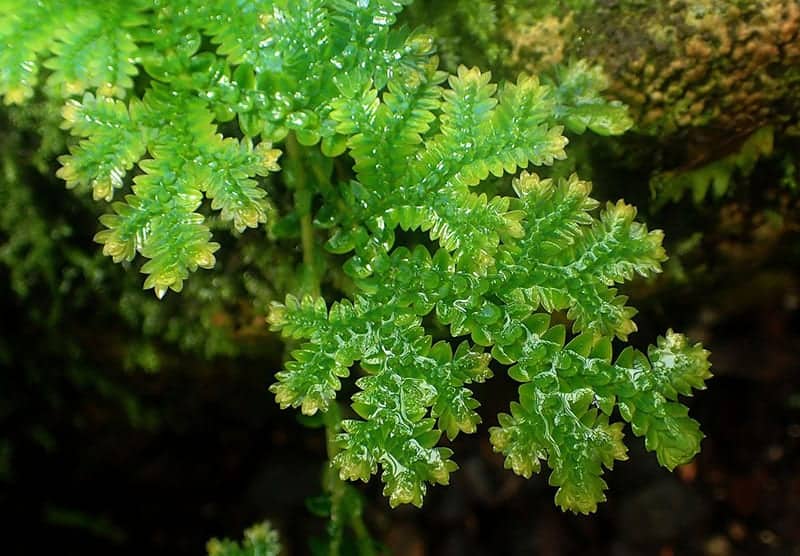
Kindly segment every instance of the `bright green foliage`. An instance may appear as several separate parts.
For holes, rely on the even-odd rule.
[[[92,89],[103,95],[124,97],[133,84],[132,77],[137,74],[136,59],[139,53],[134,37],[138,27],[148,23],[140,11],[146,7],[145,2],[112,0],[99,3],[82,0],[62,0],[55,2],[40,0],[1,0],[0,5],[0,92],[7,104],[18,104],[31,97],[38,82],[41,64],[51,71],[45,86],[53,95],[67,97]]]
[[[525,338],[511,349],[517,363],[508,371],[513,378],[521,382],[519,403],[511,403],[511,415],[499,415],[500,426],[491,430],[492,445],[506,456],[506,466],[527,477],[540,469],[539,459],[546,460],[553,471],[549,483],[559,487],[555,501],[563,508],[586,513],[595,511],[597,502],[604,500],[606,485],[601,476],[603,466],[610,468],[615,460],[627,459],[625,446],[622,441],[622,423],[608,423],[614,407],[618,407],[622,418],[631,424],[635,435],[645,437],[646,449],[656,452],[659,463],[670,469],[689,460],[698,452],[702,435],[696,422],[687,416],[687,408],[676,401],[678,394],[690,395],[692,388],[702,388],[704,379],[709,378],[707,353],[698,346],[690,346],[684,337],[671,331],[648,350],[649,358],[628,346],[613,363],[611,343],[608,338],[583,334],[576,337],[565,346],[565,330],[561,325],[548,329],[548,320],[538,314],[524,323]],[[503,358],[509,353],[502,347]]]
[[[347,204],[356,208],[355,225],[340,228],[327,244],[335,252],[346,252],[356,247],[357,256],[350,261],[350,268],[355,275],[370,274],[366,263],[376,250],[392,246],[394,228],[424,230],[471,269],[478,270],[490,263],[500,240],[520,235],[519,213],[508,211],[509,198],[476,195],[469,189],[492,174],[497,177],[530,164],[548,164],[564,155],[565,139],[551,121],[552,99],[547,88],[540,85],[536,79],[522,76],[516,84],[508,84],[495,96],[496,85],[489,83],[489,76],[476,69],[460,68],[458,75],[449,77],[450,90],[438,86],[443,76],[430,65],[423,72],[402,77],[411,86],[390,88],[383,103],[378,102],[376,89],[368,89],[338,103],[331,117],[340,120],[339,131],[353,134],[349,142],[358,178],[344,194]],[[428,131],[435,107],[441,110],[437,132],[423,139],[420,135]],[[364,199],[361,211],[355,199]]]
[[[64,127],[83,140],[63,159],[59,174],[70,186],[91,185],[95,198],[109,200],[127,183],[126,176],[138,165],[131,193],[112,205],[113,213],[100,219],[107,228],[95,237],[115,261],[131,261],[138,253],[151,260],[141,268],[149,276],[144,284],[160,297],[169,289],[180,291],[190,271],[214,266],[217,247],[200,209],[204,196],[238,232],[266,221],[272,210],[262,186],[254,178],[276,170],[279,153],[270,146],[292,130],[301,144],[312,145],[321,140],[324,153],[341,154],[345,140],[333,130],[337,123],[329,117],[337,91],[333,77],[353,73],[384,87],[389,77],[407,65],[413,67],[430,53],[430,40],[389,29],[403,2],[292,1],[243,3],[186,1],[180,4],[156,2],[106,3],[98,10],[94,2],[6,3],[1,21],[0,90],[7,102],[20,102],[31,95],[39,69],[39,59],[51,55],[43,65],[54,70],[50,80],[62,86],[47,91],[60,96],[83,95],[66,103]],[[140,60],[151,81],[144,94],[129,101],[114,100],[111,95],[124,97],[132,85],[133,60]],[[222,138],[215,125],[236,118],[246,139]],[[199,51],[203,34],[219,45],[216,53]],[[71,32],[77,24],[81,33]]]
[[[263,318],[272,300],[284,297],[287,290],[297,291],[299,283],[295,256],[290,242],[265,243],[266,234],[256,234],[240,239],[236,250],[227,250],[219,262],[220,272],[201,274],[187,282],[181,297],[163,301],[142,290],[137,275],[116,267],[86,240],[91,237],[95,215],[91,201],[60,190],[58,180],[48,179],[52,163],[38,172],[25,157],[24,141],[30,141],[20,130],[33,128],[26,108],[13,108],[13,127],[0,138],[0,265],[8,277],[9,288],[20,303],[24,303],[26,321],[47,330],[69,327],[70,319],[81,318],[81,327],[78,342],[108,329],[108,322],[115,322],[126,341],[117,347],[125,367],[155,370],[170,359],[166,345],[176,345],[186,352],[207,357],[240,355],[249,341],[269,336],[263,329]],[[40,152],[31,152],[32,162],[38,167]],[[216,229],[224,228],[224,224],[216,220],[211,222]],[[270,347],[264,344],[263,353],[269,353]],[[51,134],[57,135],[57,121]]]
[[[539,469],[538,459],[545,459],[552,470],[551,483],[560,487],[555,500],[565,509],[589,513],[604,498],[601,468],[625,457],[621,424],[608,423],[615,405],[668,469],[695,456],[701,436],[696,422],[686,416],[687,408],[673,400],[702,386],[708,374],[707,353],[671,331],[646,357],[629,348],[611,365],[611,338],[633,332],[632,311],[611,286],[637,274],[648,276],[658,271],[664,258],[660,232],[649,232],[633,219],[636,211],[623,203],[609,204],[597,220],[590,213],[599,204],[589,197],[589,185],[573,177],[558,184],[525,173],[514,185],[519,198],[502,201],[518,230],[499,241],[479,244],[485,257],[481,270],[457,254],[466,241],[460,238],[431,256],[426,248],[373,249],[367,273],[362,266],[351,266],[361,290],[353,302],[337,302],[328,310],[320,300],[288,298],[286,305],[276,305],[271,318],[273,326],[292,338],[308,338],[272,388],[279,402],[311,413],[328,408],[356,360],[367,374],[358,380],[352,406],[358,418],[345,421],[339,440],[341,450],[333,460],[343,478],[366,480],[380,468],[391,504],[410,503],[421,506],[427,483],[446,484],[454,467],[451,450],[436,445],[443,431],[451,438],[462,432],[474,432],[480,420],[468,384],[490,378],[489,356],[510,367],[510,376],[524,384],[510,416],[500,415],[500,427],[492,429],[493,445],[507,456],[507,466],[526,476]],[[454,353],[443,343],[433,344],[422,325],[422,318],[433,311],[454,337],[470,335],[474,346],[464,341]],[[549,317],[540,310],[567,309],[578,335],[565,348],[566,330],[563,326],[549,327]],[[363,245],[376,245],[363,231]],[[491,347],[490,355],[477,346]]]
[[[145,256],[146,283],[160,298],[169,289],[180,291],[191,270],[214,266],[216,249],[202,204],[205,197],[238,232],[274,219],[267,192],[286,193],[262,177],[278,169],[276,144],[286,139],[286,187],[294,195],[296,219],[306,266],[316,265],[314,225],[331,231],[326,246],[333,253],[351,255],[344,265],[355,294],[329,306],[321,296],[287,297],[285,304],[274,304],[270,319],[273,329],[301,342],[271,388],[279,404],[310,415],[333,408],[343,383],[358,365],[351,411],[335,438],[332,463],[341,478],[367,480],[380,470],[390,504],[422,504],[428,484],[446,484],[457,466],[440,437],[475,432],[481,421],[470,385],[490,379],[493,359],[521,383],[520,400],[492,431],[492,441],[514,471],[529,476],[546,459],[560,507],[586,513],[605,497],[601,470],[625,456],[621,424],[609,421],[614,407],[669,469],[695,455],[702,434],[675,397],[701,387],[709,372],[705,352],[672,332],[645,356],[627,348],[612,364],[611,342],[635,332],[634,311],[614,287],[635,277],[657,274],[665,257],[660,234],[635,221],[636,210],[623,202],[607,204],[597,217],[589,185],[575,176],[553,182],[525,172],[512,183],[516,196],[505,195],[501,179],[531,165],[548,165],[565,158],[564,125],[573,132],[622,133],[632,124],[621,106],[599,100],[602,76],[582,62],[563,69],[550,84],[523,74],[513,82],[493,83],[489,73],[460,65],[452,75],[439,70],[430,37],[391,28],[406,0],[301,0],[142,2],[125,8],[138,15],[114,29],[130,29],[144,71],[143,94],[100,86],[90,63],[79,87],[65,87],[64,125],[78,140],[58,171],[70,186],[92,187],[95,199],[111,199],[132,181],[130,193],[113,203],[96,238],[116,262]],[[35,75],[36,57],[46,52],[76,60],[86,52],[31,33],[28,76],[1,75],[7,102],[24,99]],[[319,143],[325,156],[349,155],[354,173],[334,185],[316,162],[306,169],[294,152]],[[459,343],[434,342],[425,326],[428,318],[438,319]],[[395,247],[396,233],[426,232],[425,245]],[[570,343],[564,326],[550,327],[548,313],[563,310],[572,324]],[[125,60],[112,72],[124,90],[130,71]],[[53,75],[69,73],[70,62],[52,62]],[[7,35],[14,27],[6,17],[0,27]]]
[[[265,221],[268,208],[263,199],[266,194],[250,177],[277,170],[278,152],[263,141],[254,148],[249,140],[224,139],[216,133],[212,115],[201,100],[154,86],[141,102],[133,100],[127,109],[120,101],[86,95],[81,103],[71,102],[65,107],[65,125],[76,135],[88,137],[74,149],[72,155],[64,157],[59,175],[70,185],[90,182],[96,198],[111,199],[115,188],[122,187],[125,173],[148,150],[153,158],[140,161],[139,166],[143,173],[134,178],[133,194],[112,206],[116,214],[103,216],[100,220],[108,229],[97,234],[96,240],[104,245],[103,251],[117,262],[133,259],[137,251],[151,260],[141,270],[149,275],[144,287],[153,287],[160,298],[168,288],[179,291],[190,270],[214,267],[217,244],[210,241],[211,233],[198,210],[204,195],[212,201],[211,208],[221,210],[222,219],[231,220],[239,232]]]
[[[377,542],[371,537],[364,521],[364,515],[366,503],[363,493],[357,488],[341,479],[337,471],[329,463],[325,467],[322,478],[323,494],[306,499],[306,507],[315,515],[329,519],[324,536],[315,537],[310,540],[311,552],[314,556],[326,556],[342,554],[357,554],[361,556],[377,556],[384,553]],[[303,419],[303,423],[309,426],[323,426],[325,430],[326,444],[329,459],[334,458],[338,452],[336,439],[341,430],[341,412],[338,405],[334,403],[327,412]]]
[[[208,542],[206,548],[208,556],[277,556],[282,552],[278,534],[267,521],[253,526],[245,530],[243,541],[238,542],[227,539],[213,539]]]
[[[359,156],[355,171],[369,170],[372,162],[389,152],[400,165],[440,102],[438,85],[446,76],[437,70],[429,37],[389,29],[405,1],[354,2],[316,0],[242,3],[186,1],[181,6],[140,0],[133,3],[109,2],[99,8],[87,1],[15,3],[8,0],[1,20],[0,91],[8,102],[20,102],[31,95],[41,63],[51,70],[47,92],[53,96],[74,97],[65,105],[63,127],[82,140],[61,161],[60,175],[69,187],[92,186],[94,198],[110,201],[136,171],[131,193],[112,204],[113,213],[100,219],[106,228],[95,237],[116,262],[131,261],[138,253],[151,260],[144,265],[145,285],[161,297],[169,289],[180,291],[191,270],[214,267],[217,242],[213,242],[201,208],[204,197],[240,232],[266,222],[274,211],[258,178],[278,169],[279,152],[270,146],[292,131],[302,145],[321,143],[326,155],[340,155],[350,134],[350,149]],[[440,144],[430,146],[424,162],[402,179],[419,180],[455,150],[477,162],[461,167],[464,186],[532,162],[540,164],[563,155],[563,142],[541,140],[540,134],[559,132],[540,126],[548,114],[579,132],[588,127],[601,133],[619,133],[630,125],[625,113],[598,100],[598,75],[581,66],[565,71],[551,98],[544,100],[544,89],[529,77],[507,87],[495,100],[487,74],[462,68],[443,99],[443,130],[499,130],[493,140],[472,145],[468,137],[444,133]],[[463,213],[427,215],[420,200],[439,186],[441,178],[430,174],[418,189],[413,225],[431,229],[448,247]],[[490,205],[473,232],[490,243],[514,222],[501,222],[502,206]],[[348,113],[348,107],[387,87],[389,92],[375,122],[386,128],[358,129],[370,125],[370,112]],[[130,93],[138,59],[151,80],[143,95],[120,101]],[[485,203],[461,189],[440,194],[439,204],[455,193],[466,211]],[[216,124],[236,118],[245,139],[222,138]],[[399,140],[365,156],[377,136],[398,136]],[[203,34],[219,45],[216,53],[200,51]],[[389,196],[368,209],[374,214],[393,206]],[[473,105],[455,105],[453,98],[477,94]],[[364,186],[383,178],[383,171],[360,180]],[[498,100],[501,104],[490,119],[482,118]],[[475,260],[481,266],[483,247],[476,245]],[[494,159],[482,156],[495,149]],[[397,119],[408,110],[410,119]],[[529,113],[517,111],[527,104]]]

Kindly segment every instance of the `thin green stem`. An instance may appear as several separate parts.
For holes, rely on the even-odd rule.
[[[376,556],[376,552],[374,548],[372,540],[364,522],[361,512],[358,513],[351,516],[350,525],[356,538],[359,556]]]
[[[331,523],[329,529],[331,536],[329,548],[329,556],[340,556],[340,551],[345,525],[350,527],[354,535],[359,556],[377,556],[371,538],[364,522],[361,501],[355,492],[348,492],[352,487],[346,484],[329,464],[326,475],[325,487],[331,497]],[[341,408],[337,403],[332,405],[325,415],[326,446],[329,463],[338,452],[336,437],[341,429]]]
[[[300,220],[301,243],[305,273],[308,278],[307,283],[310,294],[315,297],[320,297],[320,286],[318,273],[316,268],[315,253],[315,237],[311,209],[312,193],[308,186],[308,180],[302,148],[297,141],[294,135],[290,134],[286,140],[286,151],[288,156],[293,163],[295,208]]]
[[[330,535],[329,556],[339,556],[344,528],[342,521],[342,505],[344,494],[344,484],[330,464],[337,451],[335,443],[335,438],[340,428],[341,415],[338,403],[333,403],[325,415],[326,448],[328,459],[328,465],[325,476],[325,487],[329,493],[331,502],[329,531]]]

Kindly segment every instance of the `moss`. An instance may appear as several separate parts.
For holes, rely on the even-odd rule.
[[[630,1],[604,2],[595,6],[550,16],[541,21],[516,27],[509,35],[511,41],[523,42],[521,47],[532,53],[530,57],[509,60],[527,70],[542,70],[541,65],[551,63],[554,59],[535,55],[537,51],[548,48],[560,56],[587,58],[601,63],[611,79],[610,93],[630,106],[639,130],[652,135],[670,135],[692,128],[713,128],[721,131],[746,134],[769,124],[787,125],[796,122],[800,112],[800,6],[794,0],[764,0],[760,2],[732,2],[728,0],[659,0],[646,4]],[[550,24],[538,43],[530,41],[542,24],[556,18],[560,25]],[[554,44],[564,45],[553,49]]]

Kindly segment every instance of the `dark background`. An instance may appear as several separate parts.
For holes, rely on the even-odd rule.
[[[267,517],[277,526],[291,554],[307,554],[309,537],[323,533],[324,521],[309,514],[304,500],[321,492],[321,472],[325,454],[323,431],[300,426],[293,411],[279,411],[267,389],[281,363],[282,348],[268,331],[244,339],[236,356],[206,358],[151,336],[161,355],[161,369],[151,373],[125,365],[125,347],[138,331],[120,323],[112,306],[119,280],[133,271],[109,264],[104,286],[63,301],[58,320],[43,318],[54,301],[52,292],[21,299],[11,291],[9,268],[0,269],[2,340],[0,344],[0,485],[4,554],[118,554],[179,555],[202,554],[209,536],[239,537],[244,527]],[[632,457],[607,473],[608,499],[592,517],[564,514],[553,505],[553,490],[541,475],[527,481],[502,468],[502,459],[491,451],[486,430],[515,395],[515,385],[498,369],[496,378],[477,389],[485,422],[476,434],[457,438],[455,450],[460,467],[451,486],[431,488],[423,510],[404,507],[391,512],[376,480],[364,487],[367,523],[374,536],[398,555],[646,554],[671,555],[800,554],[800,376],[798,366],[800,286],[792,261],[799,261],[797,232],[790,230],[770,244],[764,257],[747,230],[739,234],[719,229],[727,206],[756,213],[766,197],[762,191],[744,188],[732,199],[697,207],[684,202],[643,218],[679,238],[696,227],[706,230],[702,248],[681,261],[691,272],[682,285],[669,277],[653,283],[634,283],[627,291],[641,311],[633,343],[643,347],[670,326],[686,332],[711,350],[715,378],[689,404],[707,436],[697,460],[670,474],[627,432]],[[56,182],[37,185],[50,191],[44,211],[68,208],[80,217],[82,205]],[[92,218],[78,218],[71,246],[92,253]],[[198,300],[172,295],[174,312]],[[729,255],[738,246],[746,256],[740,261]],[[633,176],[629,194],[636,196]]]

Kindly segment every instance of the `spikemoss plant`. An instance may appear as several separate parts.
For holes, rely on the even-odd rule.
[[[513,180],[513,193],[501,178],[533,165],[547,165],[566,156],[565,124],[574,132],[621,133],[631,125],[622,107],[599,98],[600,84],[588,65],[576,65],[546,85],[532,75],[497,84],[488,73],[461,65],[452,76],[440,70],[430,37],[392,26],[407,0],[210,0],[109,2],[0,0],[0,92],[7,103],[25,102],[44,73],[44,94],[64,99],[63,125],[75,138],[58,171],[69,187],[90,188],[98,201],[113,201],[96,239],[116,262],[144,258],[145,285],[161,297],[169,290],[180,291],[193,270],[213,267],[219,244],[212,240],[208,214],[213,210],[237,233],[262,224],[295,226],[311,278],[300,292],[273,306],[269,321],[287,337],[302,341],[271,388],[282,407],[299,407],[304,414],[336,411],[342,379],[358,374],[347,419],[330,421],[332,466],[341,478],[365,480],[380,471],[390,504],[421,504],[429,484],[446,484],[457,465],[439,437],[475,432],[481,420],[470,386],[501,370],[520,383],[518,399],[490,430],[491,442],[512,470],[527,477],[547,463],[560,508],[589,513],[605,498],[602,470],[627,457],[622,428],[626,422],[667,469],[687,461],[698,452],[702,433],[677,398],[701,387],[710,374],[706,351],[671,330],[644,354],[626,346],[614,358],[612,339],[624,342],[635,329],[634,312],[615,285],[659,272],[665,257],[661,235],[635,220],[637,210],[621,201],[601,206],[590,195],[590,185],[576,176],[551,182],[526,171]],[[321,239],[330,253],[345,255],[349,297],[331,303],[323,296]],[[434,343],[424,321],[429,315],[448,327],[450,338]],[[335,181],[312,152],[318,143],[324,156],[337,157]],[[295,207],[281,221],[272,198],[293,197]],[[423,231],[428,238],[402,245],[397,233]],[[550,324],[553,311],[564,311],[571,327]],[[287,169],[275,179],[283,151]]]

